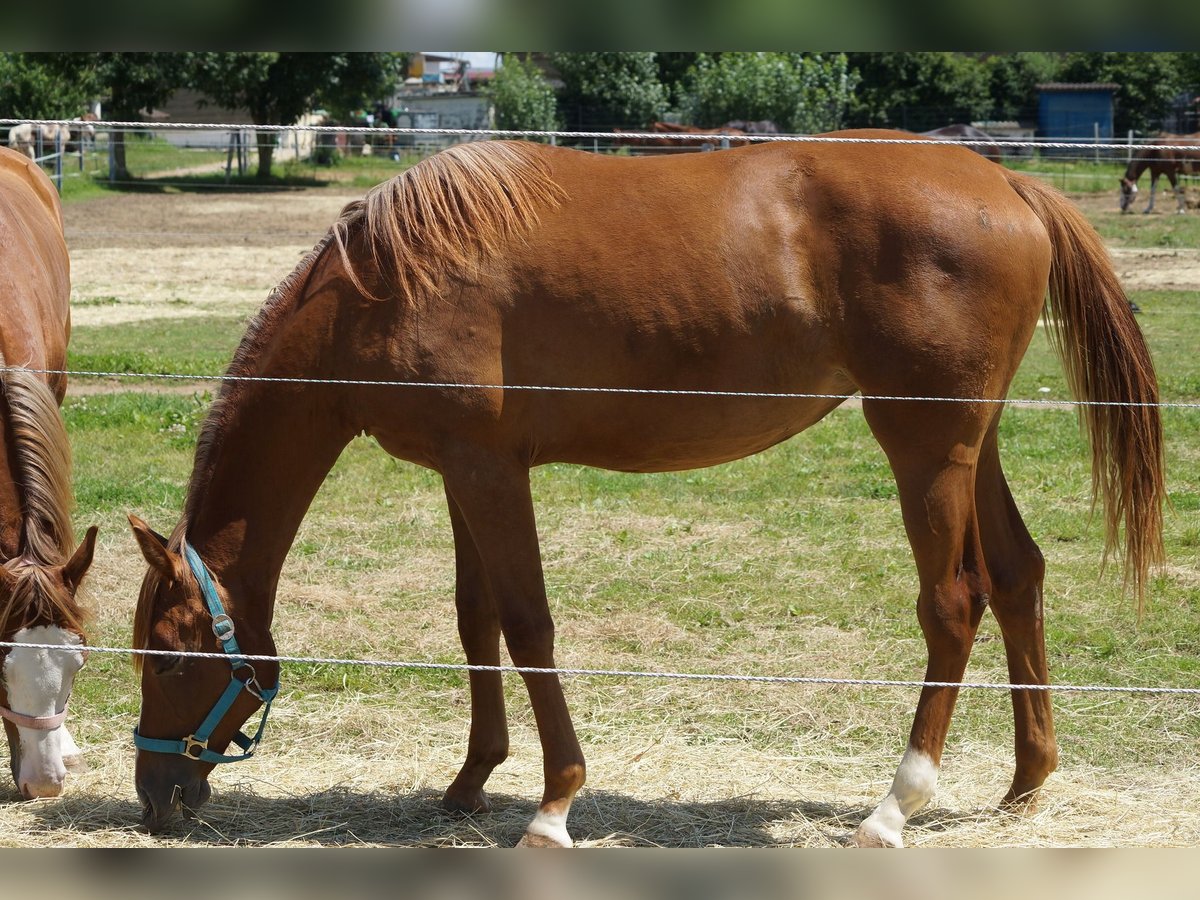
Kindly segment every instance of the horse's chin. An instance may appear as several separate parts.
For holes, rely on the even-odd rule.
[[[182,812],[185,817],[189,817],[210,799],[211,789],[206,778],[201,778],[191,782],[187,786],[171,785],[169,789],[149,790],[138,786],[137,794],[142,806],[141,826],[143,830],[152,835],[160,834],[169,826],[177,812]]]

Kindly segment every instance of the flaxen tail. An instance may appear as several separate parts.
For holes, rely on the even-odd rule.
[[[1100,237],[1074,205],[1054,189],[1033,178],[1006,171],[1010,185],[1034,211],[1049,233],[1053,252],[1049,286],[1048,328],[1061,357],[1072,392],[1078,400],[1117,405],[1085,405],[1080,408],[1081,423],[1089,434],[1093,458],[1093,502],[1102,496],[1106,526],[1106,557],[1115,550],[1123,551],[1126,582],[1134,585],[1141,610],[1150,565],[1163,562],[1162,509],[1165,494],[1163,444],[1157,382],[1150,354]]]

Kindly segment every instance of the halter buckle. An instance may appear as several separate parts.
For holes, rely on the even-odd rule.
[[[212,630],[218,641],[223,642],[227,641],[233,637],[235,633],[235,626],[233,621],[229,615],[221,613],[213,617]]]
[[[197,740],[193,734],[183,739],[184,747],[181,754],[195,760],[199,760],[203,752],[207,750],[208,744],[208,739],[201,740]]]

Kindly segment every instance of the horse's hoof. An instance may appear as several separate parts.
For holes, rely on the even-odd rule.
[[[532,848],[561,849],[573,847],[573,842],[569,842],[564,844],[552,838],[539,834],[534,834],[527,831],[516,846],[519,848]]]
[[[443,798],[443,807],[451,812],[472,815],[489,813],[491,809],[491,803],[485,792],[481,789],[470,792],[459,792],[448,789]]]
[[[855,833],[849,838],[848,845],[854,848],[903,848],[903,841],[899,834],[889,835],[882,834],[874,829],[867,828],[865,824],[859,826]]]
[[[1014,788],[1010,789],[998,806],[1004,812],[1027,815],[1037,811],[1040,793],[1036,787],[1022,792],[1017,792]]]

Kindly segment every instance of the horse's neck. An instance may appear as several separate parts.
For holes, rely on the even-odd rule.
[[[361,427],[354,420],[342,388],[329,385],[232,382],[222,394],[203,430],[185,510],[186,535],[204,560],[230,590],[236,582],[244,588],[239,594],[270,615],[276,582],[284,560],[309,505],[338,456]],[[255,353],[236,367],[240,376],[327,377],[330,370],[318,368],[318,356],[336,355],[325,328],[307,317],[287,315]]]
[[[1141,174],[1151,165],[1151,159],[1144,157],[1136,157],[1128,163],[1124,178],[1134,183],[1139,179]]]

